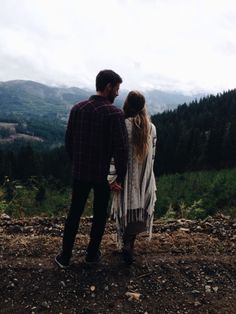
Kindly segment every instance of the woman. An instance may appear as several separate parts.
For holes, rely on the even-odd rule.
[[[111,213],[116,221],[118,237],[118,244],[121,249],[122,246],[122,255],[124,260],[127,264],[131,264],[134,260],[133,254],[134,250],[134,244],[137,234],[147,230],[149,234],[149,239],[151,239],[154,211],[154,207],[156,199],[156,185],[153,170],[153,166],[155,154],[156,134],[156,128],[150,121],[147,113],[144,96],[137,91],[131,91],[126,98],[123,108],[126,119],[126,125],[128,133],[129,143],[128,168],[122,191],[114,191],[111,209]],[[109,179],[110,184],[115,181],[115,169],[112,163]]]

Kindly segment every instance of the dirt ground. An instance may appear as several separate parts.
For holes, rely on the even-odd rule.
[[[136,249],[136,262],[131,266],[126,266],[116,251],[115,231],[113,223],[108,222],[101,248],[103,257],[102,262],[96,266],[89,266],[84,263],[84,259],[91,222],[90,218],[82,218],[80,232],[74,247],[73,263],[68,271],[59,270],[53,261],[61,246],[64,219],[35,218],[14,220],[2,214],[0,221],[0,313],[80,313],[113,314],[117,313],[176,314],[188,313],[231,314],[236,313],[236,222],[226,217],[210,218],[204,221],[179,220],[166,222],[155,221],[152,241],[148,242],[144,234],[138,237]]]

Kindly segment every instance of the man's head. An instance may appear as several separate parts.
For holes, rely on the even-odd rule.
[[[111,103],[113,103],[115,98],[118,96],[118,93],[121,82],[122,84],[122,79],[118,74],[111,70],[103,70],[98,73],[98,74],[96,78],[96,88],[97,94],[105,97],[108,98]]]

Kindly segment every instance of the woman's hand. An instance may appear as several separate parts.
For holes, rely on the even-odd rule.
[[[122,190],[122,188],[121,184],[120,184],[115,181],[111,183],[110,186],[110,190],[114,192],[118,192]]]

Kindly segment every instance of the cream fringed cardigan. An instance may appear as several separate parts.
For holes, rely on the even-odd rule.
[[[118,233],[118,243],[120,247],[121,245],[122,234],[128,223],[141,221],[146,223],[147,232],[149,233],[149,239],[151,239],[154,213],[154,208],[156,200],[156,183],[153,168],[155,154],[156,140],[156,129],[154,125],[150,123],[150,143],[147,158],[141,162],[135,157],[132,142],[132,121],[126,118],[126,125],[128,133],[129,144],[128,161],[127,173],[124,182],[124,186],[122,192],[114,192],[113,195],[111,207],[111,216],[115,219]],[[108,177],[108,182],[113,182],[116,178],[114,163],[112,162],[110,169],[110,174]]]

